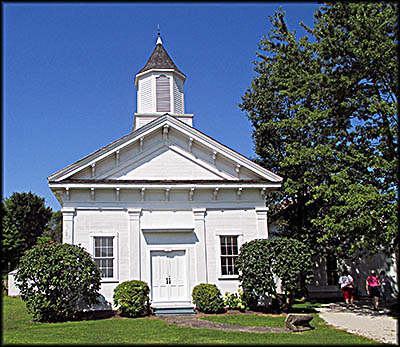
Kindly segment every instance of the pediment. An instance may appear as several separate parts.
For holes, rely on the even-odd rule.
[[[120,180],[214,180],[228,181],[241,180],[257,180],[277,183],[283,180],[279,176],[265,169],[179,120],[169,115],[165,115],[104,147],[86,157],[48,177],[49,182],[60,182],[69,179]]]
[[[226,174],[219,171],[201,160],[197,159],[181,149],[174,146],[162,145],[151,149],[134,157],[123,166],[115,168],[106,174],[98,178],[103,179],[134,180],[188,180],[192,179],[205,180],[212,180],[228,178]]]

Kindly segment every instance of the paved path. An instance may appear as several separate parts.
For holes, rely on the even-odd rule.
[[[228,324],[199,319],[199,315],[161,315],[157,317],[169,323],[184,327],[210,329],[215,330],[232,331],[264,333],[271,332],[277,332],[281,333],[290,332],[290,330],[286,328],[282,327],[270,327],[252,326],[248,326],[232,324]]]
[[[328,324],[338,328],[347,330],[348,332],[356,334],[382,342],[394,344],[398,344],[397,327],[398,321],[387,315],[388,311],[384,309],[378,313],[374,312],[371,308],[371,304],[367,302],[358,302],[354,308],[347,309],[344,304],[332,303],[334,304],[328,304],[316,309],[320,313],[320,317],[325,320]]]

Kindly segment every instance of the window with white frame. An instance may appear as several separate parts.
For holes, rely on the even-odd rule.
[[[221,272],[222,275],[238,275],[238,271],[235,265],[236,258],[238,257],[238,236],[220,236],[220,238]]]
[[[93,236],[93,243],[94,251],[93,249],[94,260],[99,269],[101,273],[102,278],[115,278],[115,257],[114,246],[115,240],[113,236]]]

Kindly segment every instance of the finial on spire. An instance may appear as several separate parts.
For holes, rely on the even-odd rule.
[[[162,44],[162,42],[160,34],[160,27],[158,23],[158,38],[156,44]]]

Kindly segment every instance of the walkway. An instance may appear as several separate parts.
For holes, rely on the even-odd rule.
[[[157,317],[163,320],[168,323],[173,324],[184,327],[209,329],[216,330],[231,331],[264,333],[273,332],[290,332],[290,330],[286,328],[282,327],[269,327],[253,326],[249,326],[230,324],[221,323],[204,320],[197,318],[202,315],[161,315]]]
[[[398,344],[397,331],[397,320],[388,315],[389,311],[388,309],[382,309],[379,313],[372,310],[371,305],[368,301],[355,302],[355,307],[353,308],[347,309],[344,304],[334,303],[324,305],[321,307],[315,309],[320,312],[320,317],[326,321],[330,325],[340,329],[344,329],[351,333],[357,334],[381,342],[394,344]]]

